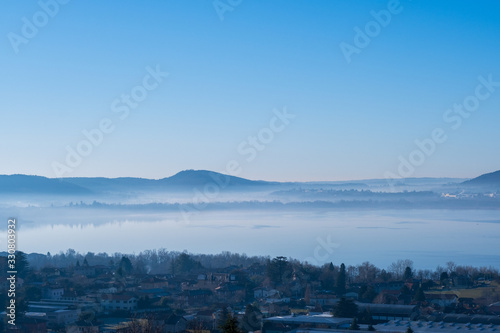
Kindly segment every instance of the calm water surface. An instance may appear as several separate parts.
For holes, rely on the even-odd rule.
[[[434,268],[451,260],[459,264],[500,267],[500,212],[471,210],[461,211],[438,210],[350,211],[311,212],[297,211],[256,211],[202,212],[195,214],[187,221],[183,220],[178,213],[143,212],[138,213],[96,210],[87,210],[83,213],[47,209],[40,211],[30,209],[19,211],[19,223],[18,246],[24,252],[55,253],[71,248],[81,252],[136,253],[147,249],[162,248],[178,251],[186,250],[193,253],[218,253],[226,251],[256,255],[285,256],[320,264],[328,262],[354,264],[370,261],[383,269],[398,259],[413,259],[416,268]],[[0,247],[6,248],[6,235],[4,231],[0,236]]]

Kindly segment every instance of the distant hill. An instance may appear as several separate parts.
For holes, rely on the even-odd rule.
[[[178,192],[190,192],[196,188],[202,191],[207,184],[215,184],[220,190],[235,191],[271,191],[290,190],[298,188],[303,190],[312,189],[362,190],[377,189],[387,187],[387,180],[365,180],[361,182],[344,181],[328,182],[276,182],[252,180],[205,170],[184,170],[172,176],[160,179],[151,179],[127,177],[115,178],[89,177],[48,178],[39,176],[19,175],[0,175],[0,194],[42,194],[65,195],[84,195],[88,194],[101,195],[115,194],[124,195],[151,192],[173,193]],[[500,171],[484,175],[463,183],[461,179],[423,178],[402,179],[408,189],[421,190],[437,186],[444,183],[456,182],[455,186],[475,186],[482,189],[500,188]]]
[[[463,182],[462,185],[469,186],[485,187],[490,188],[495,188],[500,189],[500,170],[494,172],[485,174],[482,175],[467,181]]]
[[[62,178],[67,182],[99,192],[107,192],[111,191],[120,190],[147,189],[155,186],[158,181],[150,179],[127,177],[114,178],[96,177],[73,177],[69,178]]]
[[[222,188],[235,189],[245,189],[277,185],[281,184],[275,182],[255,181],[204,170],[186,170],[169,177],[157,180],[150,179],[126,177],[118,178],[90,177],[72,177],[56,179],[39,176],[19,175],[0,175],[0,193],[50,194],[60,195],[77,194],[103,193],[120,192],[148,191],[191,190],[194,188],[202,188],[208,184],[216,184]]]
[[[204,186],[211,183],[222,184],[225,186],[258,186],[275,185],[280,183],[261,181],[257,181],[249,180],[244,178],[227,175],[211,171],[203,170],[186,170],[178,173],[173,176],[159,180],[162,184],[170,186],[183,187],[189,187]]]
[[[62,179],[55,179],[38,176],[22,175],[0,175],[0,193],[18,193],[41,194],[91,194],[90,190],[84,187],[74,184]]]
[[[118,178],[90,177],[83,177],[63,178],[67,182],[78,186],[90,189],[96,192],[123,192],[146,191],[180,191],[178,190],[190,191],[195,188],[202,188],[208,184],[218,184],[221,188],[234,189],[246,189],[281,184],[275,182],[255,181],[205,170],[184,170],[170,177],[163,178],[158,180],[150,179],[126,177]]]

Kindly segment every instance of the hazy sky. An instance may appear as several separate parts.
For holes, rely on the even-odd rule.
[[[385,175],[470,177],[500,169],[500,2],[496,1],[295,1],[224,0],[128,1],[28,1],[4,0],[0,14],[0,59],[1,67],[0,174],[24,173],[51,177],[86,176],[164,178],[185,169],[238,170],[234,173],[245,178],[271,180],[335,180],[381,178]]]

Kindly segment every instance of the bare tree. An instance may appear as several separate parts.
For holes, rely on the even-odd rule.
[[[457,266],[454,261],[449,261],[445,264],[447,265],[448,274],[450,275],[456,271]]]
[[[400,259],[395,262],[394,262],[389,266],[388,270],[394,274],[397,279],[401,279],[402,278],[406,268],[409,267],[411,270],[413,267],[413,261],[409,259],[405,259],[405,260]]]

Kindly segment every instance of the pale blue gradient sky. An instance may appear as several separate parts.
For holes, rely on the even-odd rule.
[[[239,161],[243,170],[238,176],[254,179],[293,181],[383,178],[385,171],[397,172],[399,155],[406,157],[416,148],[413,140],[427,138],[435,127],[443,128],[449,138],[411,175],[417,177],[470,177],[500,169],[500,86],[456,131],[443,121],[445,111],[474,92],[479,74],[500,81],[500,3],[496,1],[401,1],[402,12],[393,16],[391,21],[348,65],[339,47],[340,42],[353,43],[355,26],[363,28],[372,18],[369,11],[386,9],[388,1],[243,1],[220,20],[211,1],[70,1],[26,44],[19,45],[19,53],[15,53],[8,38],[10,31],[20,35],[24,17],[30,18],[41,9],[37,3],[8,0],[1,3],[0,20],[1,106],[0,137],[0,174],[24,173],[55,177],[51,164],[55,161],[64,162],[67,145],[74,147],[83,139],[82,130],[96,127],[102,118],[114,120],[115,130],[67,176],[86,176],[163,178],[185,169],[206,169],[223,172],[229,159]],[[158,65],[170,75],[126,119],[120,120],[110,107],[114,99],[141,83],[146,67]],[[249,163],[236,149],[242,142],[268,125],[274,110],[284,108],[297,117]]]

